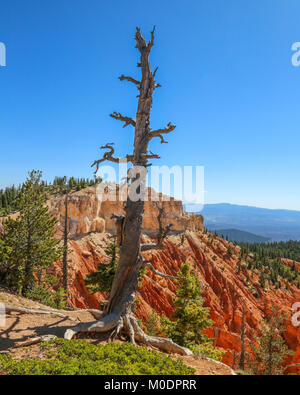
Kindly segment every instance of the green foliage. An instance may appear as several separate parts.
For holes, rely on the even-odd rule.
[[[144,280],[144,276],[147,272],[147,271],[145,267],[143,267],[139,270],[138,279],[138,288],[139,290],[142,286],[143,280]]]
[[[52,298],[52,293],[47,289],[39,285],[38,285],[31,290],[26,292],[25,296],[27,297],[25,298],[31,299],[35,301],[39,302],[48,306],[51,306],[52,304],[53,299]]]
[[[57,220],[49,214],[49,209],[45,204],[47,199],[47,195],[41,182],[42,173],[37,171],[32,171],[20,191],[15,203],[20,215],[15,219],[9,218],[4,224],[4,233],[2,241],[10,252],[6,258],[1,257],[0,266],[0,270],[4,275],[6,284],[16,290],[24,294],[28,291],[32,289],[36,281],[34,275],[35,272],[40,273],[60,258],[62,250],[58,247],[59,241],[53,237],[56,232],[54,228],[57,222]]]
[[[157,336],[159,333],[159,322],[160,320],[158,314],[154,311],[156,310],[152,309],[152,313],[148,318],[146,321],[145,326],[145,330],[148,335],[153,336]]]
[[[4,283],[7,275],[8,267],[8,263],[9,257],[11,253],[11,248],[5,244],[4,240],[0,238],[0,283]]]
[[[180,243],[181,247],[184,243],[186,238],[185,233],[182,233],[180,237],[180,241],[181,239]]]
[[[240,370],[236,370],[235,373],[240,376],[245,376],[250,375],[252,374],[248,371],[243,370],[239,369]]]
[[[16,187],[13,185],[12,187],[8,187],[4,190],[0,190],[0,216],[5,216],[17,210],[15,203],[17,197],[20,191],[21,187]]]
[[[57,291],[54,292],[52,297],[53,301],[53,305],[52,306],[57,309],[65,309],[67,302],[66,293],[64,289],[65,288],[60,287]]]
[[[10,375],[191,375],[195,373],[195,369],[185,366],[182,359],[172,359],[155,351],[151,351],[144,347],[138,347],[128,343],[119,344],[111,343],[104,345],[94,345],[84,341],[74,340],[68,341],[61,339],[56,339],[42,345],[41,349],[46,359],[37,358],[35,359],[23,359],[19,361],[15,361],[7,356],[0,354],[0,371]]]
[[[263,290],[265,290],[266,284],[265,275],[263,271],[261,271],[259,280],[260,282],[260,284]]]
[[[264,256],[272,259],[281,258],[285,258],[300,262],[300,241],[290,241],[286,242],[276,242],[264,244],[252,243],[241,243],[240,246],[249,253],[250,252],[254,253],[263,258]]]
[[[227,255],[231,257],[233,254],[233,250],[231,245],[229,244],[228,248],[227,249]]]
[[[26,292],[25,296],[28,298],[46,305],[56,309],[64,309],[66,306],[66,295],[64,289],[60,287],[57,291],[54,291],[48,288],[46,288],[40,285],[36,285],[31,291]]]
[[[288,355],[293,355],[293,351],[289,350],[283,337],[285,330],[284,321],[288,318],[284,315],[279,315],[279,308],[273,307],[272,315],[266,321],[260,337],[256,337],[254,342],[251,344],[251,348],[256,358],[250,363],[249,371],[253,374],[258,375],[280,375],[284,373],[283,362]],[[254,343],[260,343],[258,345]]]
[[[193,345],[189,348],[194,352],[195,355],[199,355],[205,357],[207,357],[213,359],[217,361],[221,361],[223,356],[226,354],[226,350],[220,349],[213,347],[211,343],[207,343],[205,344],[201,344]]]
[[[45,282],[48,287],[54,287],[59,285],[59,279],[53,275],[46,275],[43,280],[44,284]]]
[[[118,255],[118,248],[115,243],[110,243],[108,247],[105,251],[107,255],[111,258],[109,264],[99,264],[97,272],[86,275],[88,276],[84,280],[87,287],[89,291],[93,294],[97,292],[109,293],[111,289],[114,276],[115,275],[118,262],[117,253]]]
[[[70,177],[71,178],[63,177],[55,177],[53,182],[48,183],[44,181],[41,181],[41,187],[50,194],[57,193],[64,193],[67,191],[73,190],[78,191],[84,188],[98,184],[102,182],[102,180],[100,177],[96,177],[92,180],[90,179]],[[4,189],[0,189],[0,216],[6,216],[18,211],[17,200],[23,187],[24,186],[17,186],[13,185]]]
[[[202,334],[203,330],[207,327],[211,326],[213,322],[208,317],[210,312],[210,308],[203,307],[204,300],[201,296],[202,293],[199,281],[195,274],[191,270],[189,264],[183,264],[180,271],[178,273],[178,287],[176,293],[176,298],[174,299],[175,311],[172,318],[176,321],[172,321],[165,317],[162,318],[162,325],[166,333],[173,341],[182,346],[189,347],[194,344],[203,343],[207,342],[208,340],[207,336]]]
[[[294,261],[290,267],[282,262],[282,258],[291,259],[300,259],[300,243],[291,241],[287,242],[264,244],[257,244],[241,243],[241,250],[240,261],[244,259],[247,263],[247,270],[251,271],[258,274],[260,284],[263,290],[265,290],[269,287],[273,287],[277,289],[283,288],[286,293],[290,290],[290,284],[300,288],[300,274]],[[240,273],[240,263],[238,273]]]
[[[73,177],[67,178],[66,176],[64,177],[55,177],[53,183],[48,186],[50,190],[54,192],[57,190],[60,192],[64,190],[68,191],[73,190],[79,191],[79,190],[98,184],[102,182],[102,180],[100,177],[96,177],[92,180],[83,178],[77,178]]]

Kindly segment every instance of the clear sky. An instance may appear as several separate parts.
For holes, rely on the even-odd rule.
[[[135,77],[139,76],[136,66],[138,56],[134,40],[135,27],[140,26],[147,37],[154,24],[157,28],[155,44],[151,58],[153,66],[159,65],[158,80],[164,87],[155,92],[152,120],[152,128],[164,127],[170,120],[177,125],[177,130],[168,137],[169,144],[160,145],[159,140],[151,143],[151,149],[163,157],[154,164],[164,165],[204,165],[205,171],[206,203],[225,202],[272,208],[300,209],[300,154],[299,112],[300,100],[300,68],[291,66],[292,44],[300,40],[300,0],[154,0],[150,1],[136,0],[2,0],[0,10],[0,41],[7,46],[7,67],[0,67],[0,128],[1,138],[0,161],[0,187],[23,181],[29,169],[41,169],[48,180],[57,175],[92,177],[91,162],[98,157],[99,145],[115,141],[118,155],[130,154],[134,131],[129,127],[123,130],[121,123],[110,118],[108,114],[116,110],[134,117],[136,109],[136,88],[116,78],[123,73]]]

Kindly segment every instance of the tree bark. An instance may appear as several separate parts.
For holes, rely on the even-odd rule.
[[[134,188],[134,183],[129,186],[129,195],[127,199],[123,229],[123,236],[122,245],[120,249],[120,259],[113,283],[110,295],[109,303],[106,309],[106,315],[115,312],[121,315],[127,312],[133,302],[138,282],[138,274],[143,262],[141,257],[140,244],[144,211],[144,198],[137,201],[132,201],[130,197],[130,188]],[[137,47],[141,55],[140,65],[142,72],[142,77],[139,90],[140,92],[136,117],[135,128],[134,150],[133,155],[135,166],[144,167],[147,163],[146,157],[148,150],[150,127],[150,117],[152,105],[152,96],[154,88],[154,79],[149,60],[150,51],[153,44],[153,31],[151,43],[147,43],[142,36],[139,29],[137,29],[136,36]],[[146,172],[139,174],[141,188],[146,188]],[[144,191],[140,190],[142,197]]]
[[[155,137],[161,137],[161,143],[165,142],[161,134],[167,134],[174,130],[175,126],[169,124],[165,129],[161,129],[151,132],[150,125],[150,118],[153,99],[152,100],[153,91],[161,85],[155,83],[155,76],[157,69],[153,72],[149,61],[149,56],[154,43],[154,28],[151,34],[151,40],[147,43],[142,36],[139,28],[137,28],[135,39],[140,55],[140,61],[137,66],[141,68],[142,75],[141,82],[129,77],[121,76],[120,81],[126,80],[137,85],[139,92],[136,120],[114,112],[111,117],[125,123],[123,127],[130,126],[135,127],[134,146],[133,154],[125,156],[134,164],[129,177],[131,181],[125,209],[125,217],[122,221],[122,234],[120,238],[120,256],[110,295],[109,301],[104,312],[104,317],[95,322],[81,324],[68,330],[65,335],[65,339],[70,339],[79,332],[110,332],[113,338],[123,329],[129,336],[133,344],[136,340],[168,352],[178,353],[182,355],[192,355],[192,351],[179,346],[169,339],[157,338],[146,335],[139,326],[132,313],[132,307],[138,286],[140,269],[148,262],[143,262],[141,245],[142,227],[144,212],[144,199],[146,191],[146,184],[147,168],[152,165],[148,163],[149,159],[160,158],[152,153],[148,154],[149,141]],[[117,163],[121,160],[114,157],[113,143],[109,143],[101,147],[108,150],[100,160],[94,162],[92,166],[97,166],[97,171],[100,163],[106,160]],[[171,224],[165,229],[160,229],[158,245],[145,245],[143,251],[162,246],[162,240],[169,233]],[[131,198],[134,191],[140,195],[139,199]]]
[[[240,355],[239,368],[240,370],[244,370],[245,368],[245,307],[243,304],[242,311],[242,321],[240,337],[241,339],[241,351]]]

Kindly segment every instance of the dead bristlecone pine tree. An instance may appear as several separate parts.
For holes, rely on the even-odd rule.
[[[167,235],[170,231],[171,225],[164,228],[159,225],[159,233],[156,244],[141,244],[142,227],[144,212],[144,197],[147,192],[146,184],[147,168],[152,165],[148,161],[160,157],[148,151],[148,146],[151,140],[157,137],[161,139],[161,143],[166,143],[164,136],[176,129],[170,122],[164,129],[150,130],[150,118],[153,99],[153,91],[161,86],[155,82],[157,67],[153,73],[149,61],[149,56],[154,43],[154,27],[149,43],[144,39],[138,27],[135,36],[136,46],[140,53],[140,59],[138,66],[141,70],[141,81],[123,75],[119,77],[120,81],[127,81],[136,85],[139,92],[136,120],[115,112],[110,117],[125,123],[123,127],[132,126],[135,130],[133,153],[128,155],[124,158],[114,158],[114,143],[108,143],[100,148],[107,150],[101,160],[96,160],[92,166],[96,166],[96,173],[101,163],[105,161],[111,161],[115,163],[126,160],[133,164],[128,173],[128,196],[125,208],[125,216],[120,219],[122,235],[117,239],[121,240],[119,261],[113,282],[108,303],[102,317],[97,322],[83,323],[66,331],[65,338],[70,339],[77,334],[83,332],[93,333],[94,332],[109,333],[112,340],[124,331],[128,336],[133,344],[137,341],[164,351],[184,355],[192,355],[191,351],[174,343],[171,339],[149,336],[143,332],[132,312],[138,286],[140,270],[144,267],[154,270],[157,275],[161,274],[150,264],[143,259],[142,252],[161,248]]]

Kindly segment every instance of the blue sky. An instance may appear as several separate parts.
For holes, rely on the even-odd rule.
[[[109,113],[118,111],[134,117],[136,109],[136,88],[125,82],[120,83],[117,77],[123,73],[135,77],[139,76],[136,66],[138,56],[134,40],[135,27],[139,25],[147,36],[153,25],[157,26],[156,39],[151,58],[153,66],[159,65],[158,81],[164,86],[155,93],[151,128],[163,127],[171,120],[178,128],[168,139],[169,145],[160,145],[159,141],[151,142],[151,149],[163,158],[154,164],[163,165],[205,165],[206,203],[226,202],[272,208],[300,209],[300,184],[299,180],[300,158],[299,108],[300,98],[300,68],[291,66],[292,44],[300,40],[300,3],[296,0],[185,0],[154,0],[150,2],[131,0],[2,0],[0,14],[0,42],[4,42],[7,48],[7,67],[0,67],[0,128],[1,138],[0,161],[0,187],[23,181],[29,169],[41,169],[48,180],[57,175],[92,177],[91,163],[97,158],[99,145],[115,140],[118,156],[131,152],[133,130],[110,118]]]

